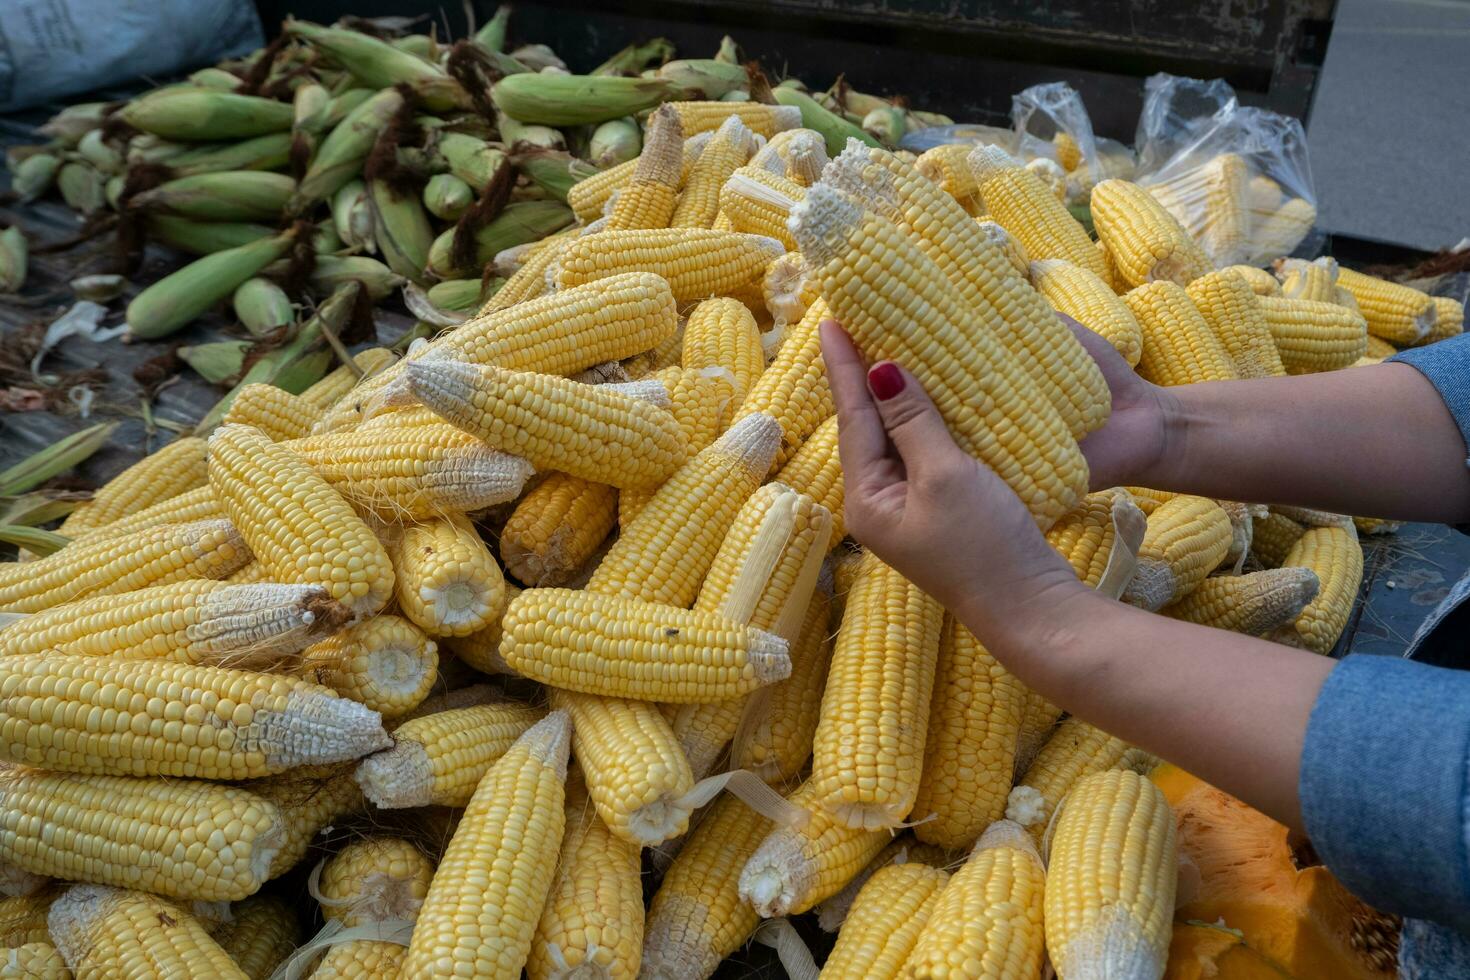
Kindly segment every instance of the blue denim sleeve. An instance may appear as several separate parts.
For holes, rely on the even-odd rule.
[[[1305,828],[1322,860],[1354,894],[1382,910],[1433,921],[1470,934],[1470,818],[1467,795],[1470,790],[1470,672],[1445,669],[1392,657],[1353,655],[1343,659],[1326,680],[1310,718],[1301,764],[1299,791]]]
[[[1395,355],[1389,360],[1410,365],[1426,377],[1435,387],[1451,413],[1466,441],[1466,445],[1470,448],[1470,334],[1463,334],[1425,347],[1406,350]]]

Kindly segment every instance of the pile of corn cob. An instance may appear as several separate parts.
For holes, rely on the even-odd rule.
[[[993,146],[942,147],[916,158],[796,125],[809,116],[755,101],[673,101],[648,115],[637,156],[566,189],[566,229],[489,258],[507,278],[464,322],[403,356],[372,348],[308,387],[240,384],[207,437],[180,437],[101,488],[57,529],[65,545],[45,558],[0,567],[0,659],[0,882],[7,959],[38,976],[125,975],[704,978],[754,936],[775,944],[793,975],[816,973],[786,920],[810,911],[837,937],[822,973],[832,977],[1041,977],[1046,962],[1065,980],[1165,975],[1176,886],[1175,823],[1142,751],[1061,711],[1008,674],[961,624],[880,560],[846,543],[833,405],[820,358],[817,323],[836,316],[869,356],[898,359],[924,382],[960,443],[1007,479],[1084,582],[1118,599],[1171,616],[1329,653],[1344,626],[1363,570],[1357,532],[1384,526],[1348,517],[1122,487],[1091,494],[1077,440],[1106,421],[1109,395],[1097,368],[1054,310],[1089,324],[1149,380],[1166,385],[1341,369],[1459,331],[1460,306],[1319,261],[1214,269],[1200,246],[1144,187],[1109,178],[1090,192],[1096,242],[1041,177]],[[457,76],[418,74],[413,100],[455,105]],[[366,191],[377,245],[380,222],[405,200],[392,181]],[[305,872],[323,927],[296,914]],[[340,825],[354,838],[322,848],[322,831]]]

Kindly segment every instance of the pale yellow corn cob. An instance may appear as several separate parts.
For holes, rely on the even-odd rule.
[[[1288,375],[1335,370],[1353,365],[1366,352],[1368,335],[1364,316],[1335,303],[1277,297],[1259,297],[1258,301]]]
[[[377,835],[354,839],[323,864],[318,881],[318,892],[324,918],[339,921],[346,927],[397,920],[415,921],[434,877],[434,864],[411,841],[389,836]]]
[[[1065,800],[1051,836],[1045,894],[1045,928],[1047,952],[1059,976],[1072,980],[1162,976],[1168,955],[1176,889],[1177,855],[1175,819],[1162,792],[1148,779],[1130,771],[1110,771],[1081,779]]]
[[[970,152],[968,162],[990,217],[999,223],[1018,240],[1031,260],[1054,258],[1064,259],[1090,271],[1111,285],[1111,272],[1084,229],[1038,175],[1021,167],[999,148],[981,145]]]
[[[836,943],[822,969],[822,975],[839,980],[866,978],[872,980],[896,980],[918,937],[937,905],[950,877],[945,871],[920,863],[891,864],[876,872],[857,895],[843,924]]]
[[[1084,161],[1080,145],[1072,135],[1064,130],[1057,130],[1052,139],[1052,144],[1056,151],[1057,161],[1064,170],[1070,171],[1075,169]]]
[[[769,139],[782,131],[800,127],[800,111],[795,107],[769,105],[752,102],[698,101],[677,101],[669,103],[678,113],[686,136],[718,129],[728,118],[735,116],[757,134]]]
[[[566,230],[536,243],[540,247],[526,257],[524,263],[510,275],[502,286],[484,302],[479,311],[479,317],[507,310],[522,303],[545,296],[550,290],[550,272],[571,240],[581,234],[581,229]]]
[[[1206,165],[1203,205],[1203,219],[1199,234],[1201,248],[1215,266],[1229,265],[1242,261],[1250,249],[1251,211],[1249,196],[1249,166],[1241,156],[1235,153],[1224,153],[1215,157]]]
[[[835,413],[835,408],[821,355],[819,323],[833,315],[825,303],[818,296],[810,305],[797,323],[789,327],[777,355],[753,386],[735,413],[736,419],[743,419],[758,413],[764,414],[776,420],[780,429],[780,447],[772,462],[775,467],[781,467],[820,424]]]
[[[1091,203],[1094,223],[1099,237],[1123,277],[1124,284],[1134,287],[1158,281],[1167,281],[1183,286],[1211,270],[1210,260],[1175,218],[1147,189],[1131,182],[1115,178],[1101,182],[1093,188]]]
[[[555,712],[536,724],[486,773],[467,808],[434,877],[414,931],[402,975],[516,980],[527,960],[541,910],[552,885],[564,824],[564,785],[570,740],[568,716]]]
[[[1251,234],[1255,255],[1259,257],[1276,256],[1291,253],[1312,228],[1317,216],[1316,208],[1304,198],[1292,197],[1268,214],[1259,217],[1253,222]]]
[[[321,410],[302,399],[273,384],[248,384],[237,392],[220,424],[224,425],[237,424],[254,426],[272,441],[282,441],[307,436],[322,416]]]
[[[806,276],[804,261],[800,253],[794,251],[772,261],[768,266],[762,281],[762,297],[775,329],[781,332],[788,324],[794,324],[801,320],[810,305],[820,297],[819,287]],[[771,334],[763,337],[763,344],[771,342]]]
[[[487,627],[503,613],[505,604],[505,580],[497,563],[473,525],[464,517],[457,516],[406,526],[391,553],[395,575],[395,594],[402,614],[431,636],[464,636]]]
[[[944,624],[936,671],[920,782],[913,811],[918,821],[914,832],[920,840],[951,849],[969,846],[985,828],[1004,814],[1011,782],[1017,736],[1021,725],[1026,697],[1024,686],[998,663],[964,625],[949,616]]]
[[[1337,281],[1339,268],[1335,260],[1325,256],[1315,260],[1283,259],[1277,265],[1277,275],[1281,282],[1281,295],[1294,299],[1302,299],[1333,303],[1337,302]]]
[[[269,980],[278,965],[294,951],[301,939],[295,912],[276,896],[256,895],[234,905],[230,911],[230,920],[210,931],[211,937],[251,980]]]
[[[936,146],[920,154],[913,164],[913,170],[931,181],[964,208],[967,213],[973,216],[987,216],[988,202],[984,197],[981,183],[967,161],[973,149],[971,144],[959,143]]]
[[[615,166],[577,182],[568,192],[567,203],[573,210],[579,222],[585,225],[593,221],[603,214],[608,201],[615,192],[628,185],[638,165],[638,157]],[[690,134],[683,140],[680,171],[680,182],[696,161],[709,139],[704,133]],[[580,229],[573,229],[573,234]]]
[[[669,225],[675,228],[710,228],[719,209],[721,189],[730,175],[745,164],[754,150],[754,133],[736,116],[731,116],[721,123],[695,163],[684,185]]]
[[[209,935],[202,923],[182,908],[153,895],[100,885],[76,885],[54,903],[47,918],[52,938],[74,976],[81,978],[166,977],[208,977],[220,980],[250,980],[247,975]]]
[[[47,887],[29,894],[0,897],[0,946],[12,947],[49,941],[46,924],[46,915],[50,905],[59,893],[54,887]]]
[[[1116,489],[1092,493],[1084,497],[1080,505],[1057,522],[1046,533],[1047,542],[1071,564],[1079,579],[1093,589],[1100,586],[1111,559],[1117,530],[1115,508],[1126,505],[1127,495]],[[1129,519],[1142,516],[1134,512]],[[1123,505],[1119,503],[1120,496],[1126,501]]]
[[[1286,556],[1306,531],[1305,525],[1273,509],[1266,518],[1253,522],[1252,553],[1260,562],[1268,567],[1280,567],[1284,565]]]
[[[303,767],[275,776],[245,782],[240,785],[249,792],[274,804],[281,815],[283,828],[280,848],[271,861],[266,877],[274,878],[290,870],[305,858],[319,833],[343,818],[362,811],[365,805],[362,793],[353,777],[353,766],[349,764],[329,767]]]
[[[359,939],[332,946],[322,960],[308,976],[308,980],[394,980],[401,975],[401,969],[408,952],[406,947],[393,942]]]
[[[1139,551],[1137,571],[1122,597],[1125,602],[1153,611],[1185,597],[1224,561],[1230,549],[1233,533],[1229,517],[1219,504],[1208,498],[1180,495],[1158,506],[1147,518],[1147,531]]]
[[[811,129],[797,128],[780,131],[770,137],[752,157],[749,165],[757,166],[770,172],[791,177],[791,155],[794,146],[800,154],[814,156],[820,155],[825,159],[825,141],[821,134]],[[803,186],[809,186],[818,178],[819,174]],[[807,170],[804,164],[801,169]]]
[[[595,483],[560,473],[550,473],[547,478],[526,494],[515,508],[501,533],[500,554],[508,571],[518,580],[530,586],[557,586],[565,584],[582,568],[611,531],[617,520],[618,490],[603,483]]]
[[[1067,195],[1067,176],[1064,170],[1054,161],[1044,157],[1037,157],[1025,162],[1024,169],[1036,175],[1057,200],[1065,204]]]
[[[811,497],[827,509],[832,517],[831,543],[839,542],[845,535],[844,499],[845,491],[837,443],[837,420],[835,416],[827,419],[810,435],[777,473],[773,479]]]
[[[1249,265],[1237,264],[1226,267],[1218,271],[1236,273],[1244,279],[1257,296],[1281,295],[1280,283],[1269,271]]]
[[[353,366],[341,365],[302,392],[298,397],[321,412],[328,411],[351,391],[361,379],[369,378],[381,372],[397,360],[397,354],[388,348],[376,347],[365,349],[352,357]]]
[[[328,597],[324,590],[310,586],[270,584],[236,585],[196,579],[68,603],[31,615],[0,630],[0,656],[49,653],[106,656],[113,660],[160,659],[183,663],[266,668],[287,661],[308,644],[339,629],[349,616],[346,609]]]
[[[1462,302],[1446,296],[1434,296],[1432,300],[1436,309],[1434,326],[1421,342],[1425,344],[1437,342],[1461,334],[1464,328],[1464,306]]]
[[[94,493],[91,500],[82,503],[67,516],[58,529],[58,533],[74,540],[83,532],[96,529],[183,493],[204,486],[206,479],[206,453],[204,440],[196,437],[180,437],[149,455],[111,479]]]
[[[977,224],[987,240],[1000,249],[1010,263],[1013,272],[1020,278],[1029,280],[1032,274],[1030,260],[1020,242],[996,221],[986,218],[977,220]]]
[[[208,484],[181,493],[118,520],[78,534],[68,546],[94,543],[109,537],[117,537],[165,524],[185,524],[200,520],[223,519],[227,516]]]
[[[834,933],[840,930],[858,893],[878,871],[895,864],[917,863],[943,869],[951,865],[950,852],[936,846],[919,843],[906,833],[894,838],[854,877],[837,893],[820,903],[816,908],[819,927],[825,932]]]
[[[1158,281],[1135,287],[1122,297],[1137,319],[1142,330],[1143,348],[1137,370],[1142,377],[1156,384],[1170,386],[1234,379],[1238,375],[1229,354],[1183,288],[1170,281]]]
[[[246,538],[229,521],[216,519],[185,524],[166,524],[114,537],[106,536],[92,542],[73,544],[49,556],[32,561],[0,563],[0,609],[17,613],[34,613],[90,597],[112,595],[194,579],[223,579],[252,560]]]
[[[718,217],[730,230],[767,236],[778,240],[789,250],[796,247],[786,223],[792,208],[805,197],[806,188],[793,180],[752,164],[733,171],[719,190]]]
[[[1284,193],[1279,183],[1266,175],[1259,174],[1251,177],[1247,183],[1247,198],[1254,220],[1267,214],[1278,208],[1284,202]]]
[[[723,370],[732,376],[735,402],[743,400],[764,369],[765,363],[760,334],[755,319],[741,302],[727,298],[717,298],[700,303],[690,314],[684,330],[681,365],[686,370]]]
[[[0,862],[51,877],[137,888],[186,900],[233,901],[255,893],[264,881],[286,831],[284,816],[274,805],[242,789],[204,782],[63,774],[32,769],[3,767],[0,778]]]
[[[1381,361],[1398,353],[1398,348],[1375,336],[1369,335],[1367,339],[1367,343],[1365,356]]]
[[[672,366],[655,371],[651,377],[664,385],[671,401],[670,411],[684,436],[688,454],[692,456],[708,447],[728,428],[732,413],[739,400],[734,397],[734,386],[727,372],[695,370]],[[629,525],[656,491],[651,489],[624,489],[618,495],[618,523],[624,527]]]
[[[7,687],[0,699],[0,726],[8,735],[0,747],[0,758],[15,763],[78,773],[240,779],[271,774],[299,765],[352,759],[390,744],[377,714],[313,684],[291,678],[216,667],[152,661],[114,661],[99,657],[31,655],[6,658]]]
[[[1276,631],[1271,638],[1277,641],[1305,648],[1324,655],[1330,653],[1342,634],[1352,610],[1363,575],[1363,554],[1355,530],[1350,527],[1309,527],[1292,546],[1282,561],[1282,566],[1307,568],[1315,573],[1320,584],[1319,592],[1292,624]]]
[[[1400,347],[1411,346],[1422,340],[1434,330],[1438,311],[1430,296],[1417,289],[1366,275],[1347,268],[1340,268],[1336,283],[1352,295],[1367,325],[1368,332]]]
[[[1286,371],[1260,301],[1244,278],[1228,269],[1200,276],[1187,286],[1186,293],[1233,363],[1238,377],[1247,379],[1285,375]]]
[[[0,949],[0,978],[22,978],[26,980],[71,980],[72,975],[59,951],[48,941],[38,941]]]
[[[1031,281],[1058,312],[1066,314],[1100,336],[1116,349],[1131,366],[1137,365],[1142,353],[1142,333],[1138,322],[1129,308],[1121,301],[1108,284],[1091,272],[1063,260],[1052,259],[1034,262],[1031,266]]]
[[[985,831],[964,865],[951,876],[922,929],[900,975],[907,980],[1031,980],[1041,972],[1044,953],[1043,928],[1045,873],[1034,843],[1014,822],[1000,820]]]
[[[412,710],[427,696],[437,679],[438,657],[436,644],[409,620],[395,615],[383,614],[351,626],[303,651],[300,666],[301,675],[379,713],[386,720],[392,720]]]
[[[555,282],[558,291],[595,282],[615,275],[639,272],[656,274],[665,280],[675,299],[681,305],[718,295],[726,295],[746,286],[758,284],[767,264],[786,250],[779,242],[766,237],[702,228],[673,228],[626,231],[601,231],[572,241],[561,255]]]
[[[1036,845],[1040,847],[1054,811],[1079,780],[1086,776],[1111,769],[1121,763],[1129,749],[1126,743],[1075,717],[1069,717],[1057,727],[1010,793],[1004,817],[1027,829]]]
[[[1022,721],[1017,740],[1013,778],[1018,779],[1028,770],[1043,747],[1052,737],[1062,713],[1062,709],[1037,692],[1027,689]]]
[[[618,189],[608,212],[606,228],[614,230],[667,227],[675,211],[681,174],[684,139],[681,125],[676,112],[672,108],[661,107],[651,115],[646,128],[644,144],[628,182]]]
[[[1238,575],[1207,578],[1185,598],[1164,608],[1162,613],[1177,619],[1256,636],[1261,636],[1293,623],[1317,594],[1319,585],[1315,572],[1306,567],[1283,567]]]

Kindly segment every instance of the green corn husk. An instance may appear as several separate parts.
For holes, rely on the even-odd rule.
[[[549,150],[528,150],[517,154],[512,158],[514,165],[550,197],[562,202],[566,201],[568,192],[575,183],[597,173],[597,169],[587,163],[564,152]]]
[[[747,102],[752,101],[750,94],[747,90],[741,89],[737,89],[731,91],[720,97],[718,101],[737,102]]]
[[[188,76],[188,80],[193,85],[219,91],[232,92],[236,90],[241,80],[239,76],[219,68],[209,67],[197,71]]]
[[[731,92],[745,89],[748,83],[748,75],[740,64],[730,64],[714,59],[684,59],[667,62],[659,70],[658,77],[674,83],[680,87],[683,98],[690,99],[718,100]]]
[[[0,524],[0,541],[21,548],[39,557],[45,557],[56,552],[70,542],[69,538],[51,531],[33,527],[13,524]]]
[[[125,156],[128,164],[147,163],[164,163],[195,148],[185,144],[177,143],[146,133],[138,133],[129,140]],[[212,144],[220,147],[237,145],[233,143]]]
[[[902,107],[887,105],[870,111],[862,119],[862,128],[875,138],[886,145],[892,146],[897,145],[907,131],[907,112]]]
[[[51,186],[62,164],[61,157],[48,153],[38,153],[28,157],[12,168],[12,187],[23,204],[43,196]]]
[[[552,126],[568,126],[603,122],[649,109],[678,95],[678,87],[666,80],[604,76],[527,74],[504,77],[491,88],[491,99],[502,113],[519,122]]]
[[[313,294],[324,295],[331,293],[345,283],[357,282],[374,302],[380,301],[405,284],[409,280],[394,272],[382,262],[367,256],[324,256],[317,256],[309,281]]]
[[[82,463],[105,445],[121,423],[112,422],[95,425],[67,436],[55,443],[26,457],[0,473],[0,497],[10,497],[29,492],[54,477]]]
[[[332,96],[321,122],[324,129],[335,126],[354,110],[376,94],[377,90],[360,87],[353,87]]]
[[[518,151],[528,148],[535,149],[566,150],[566,141],[562,132],[554,127],[519,122],[502,113],[497,113],[497,126],[502,144]]]
[[[773,89],[792,89],[804,93],[809,93],[809,87],[799,78],[793,76],[782,80],[775,85]]]
[[[373,233],[372,209],[367,199],[365,184],[360,180],[353,179],[337,190],[333,196],[331,208],[333,224],[344,247],[357,251],[377,252],[377,245]]]
[[[377,89],[403,84],[410,87],[424,106],[433,111],[472,108],[472,103],[461,85],[446,73],[411,53],[394,48],[391,44],[355,31],[329,27],[293,20],[285,25],[286,32],[303,39],[338,63],[365,85]]]
[[[31,527],[53,521],[66,516],[78,507],[88,495],[73,491],[33,491],[4,499],[0,508],[0,522]]]
[[[429,148],[399,146],[395,150],[396,161],[399,167],[416,175],[425,177],[448,172],[448,164],[439,153]]]
[[[725,64],[742,65],[744,61],[738,43],[730,36],[725,34],[722,38],[717,52],[712,60]]]
[[[482,193],[509,163],[505,152],[483,140],[459,133],[447,132],[439,134],[435,148],[447,165],[449,173],[468,184],[476,194]]]
[[[468,209],[475,199],[475,192],[466,182],[451,174],[436,174],[426,183],[423,193],[423,202],[426,209],[437,218],[448,221],[457,221]]]
[[[145,216],[145,229],[150,238],[189,254],[204,256],[245,245],[275,235],[274,229],[261,224],[238,222],[203,222],[171,215],[153,213]]]
[[[315,83],[307,83],[295,90],[292,101],[293,115],[292,131],[315,133],[326,130],[325,117],[332,101],[332,96],[325,86]]]
[[[241,139],[289,130],[292,119],[292,107],[288,104],[264,98],[200,89],[188,88],[183,90],[156,92],[130,102],[119,113],[123,120],[135,128],[168,139],[188,142]]]
[[[105,141],[101,129],[89,131],[78,143],[77,150],[83,159],[104,174],[111,175],[121,173],[124,167],[124,156]]]
[[[134,195],[130,200],[131,205],[206,221],[264,221],[277,219],[295,191],[296,182],[284,174],[262,171],[236,171],[202,174],[174,179],[147,191]]]
[[[161,161],[176,178],[234,171],[276,171],[285,169],[289,164],[291,137],[290,132],[279,132],[231,143],[211,144],[188,148]]]
[[[69,162],[62,166],[57,175],[57,186],[66,204],[74,210],[86,214],[98,212],[106,206],[105,179],[102,174],[89,164],[78,162]]]
[[[104,186],[104,198],[108,207],[115,211],[120,211],[122,207],[122,199],[123,193],[126,188],[126,178],[120,175],[109,178]]]
[[[104,304],[116,298],[127,290],[127,277],[115,274],[94,274],[70,280],[69,285],[77,299]]]
[[[0,233],[0,293],[14,293],[21,289],[26,279],[28,263],[28,244],[19,227],[13,226]]]
[[[829,154],[834,156],[844,150],[848,138],[855,138],[870,146],[879,147],[879,142],[861,128],[849,122],[818,104],[813,98],[793,87],[778,86],[772,91],[779,104],[798,107],[801,112],[802,126],[816,131],[824,137]]]
[[[339,188],[358,175],[366,158],[380,134],[403,104],[403,96],[396,89],[388,88],[375,94],[349,113],[324,139],[288,205],[293,213],[331,195]]]
[[[510,52],[510,56],[532,72],[538,73],[548,68],[560,71],[568,71],[568,66],[550,47],[544,44],[526,44]]]
[[[485,285],[480,279],[452,279],[442,281],[429,288],[426,293],[430,302],[441,309],[459,312],[478,309],[486,297]],[[492,287],[498,288],[495,283],[503,284],[503,279],[492,280]]]
[[[588,144],[588,156],[591,163],[600,169],[605,169],[635,158],[642,152],[642,131],[634,120],[626,118],[602,123],[593,132]]]
[[[593,75],[636,75],[653,65],[663,65],[675,55],[675,45],[667,38],[659,37],[640,44],[631,44],[619,51],[589,73]]]
[[[391,40],[388,44],[397,50],[411,54],[431,64],[435,64],[439,53],[438,45],[431,36],[420,34],[412,34]]]
[[[287,233],[211,254],[198,259],[146,288],[129,303],[125,314],[129,335],[134,338],[151,339],[168,335],[187,325],[216,303],[222,301],[244,282],[257,274],[267,265],[283,256],[295,240],[294,233]]]
[[[435,239],[429,253],[428,270],[441,279],[474,277],[502,250],[541,239],[573,222],[575,217],[570,209],[557,201],[528,201],[508,205],[496,218],[475,232],[476,256],[473,266],[459,267],[453,263],[453,242],[455,229],[451,228]]]
[[[64,109],[38,128],[39,133],[57,141],[67,148],[74,147],[87,132],[100,126],[112,103],[104,102],[90,102],[74,104]]]
[[[219,384],[239,375],[243,367],[245,357],[254,344],[250,341],[238,340],[230,340],[178,347],[176,353],[180,358],[210,383]]]
[[[318,223],[313,230],[311,238],[311,247],[313,252],[319,254],[336,254],[342,251],[344,246],[336,231],[334,223],[328,219]]]
[[[503,52],[505,45],[511,9],[510,5],[501,5],[496,10],[495,15],[473,34],[473,41],[488,51],[495,52]]]
[[[386,182],[370,180],[366,184],[374,218],[374,236],[385,262],[395,273],[417,282],[423,278],[434,236],[433,228],[418,195],[399,196]]]
[[[232,306],[238,321],[254,336],[264,336],[290,324],[295,321],[295,310],[284,290],[276,282],[260,277],[252,277],[237,287],[232,296]]]

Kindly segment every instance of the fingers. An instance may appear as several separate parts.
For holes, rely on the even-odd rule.
[[[1091,356],[1103,370],[1106,376],[1111,370],[1123,370],[1131,373],[1132,369],[1117,350],[1102,337],[1068,315],[1059,312],[1055,315],[1066,324]]]
[[[867,367],[845,331],[835,320],[823,320],[819,326],[823,358],[838,417],[839,433],[839,455],[844,473],[856,479],[889,456],[889,449],[883,423],[867,387]]]
[[[951,453],[959,451],[940,413],[917,379],[894,362],[884,361],[877,364],[868,372],[867,381],[888,438],[897,449],[910,473],[919,473]]]

